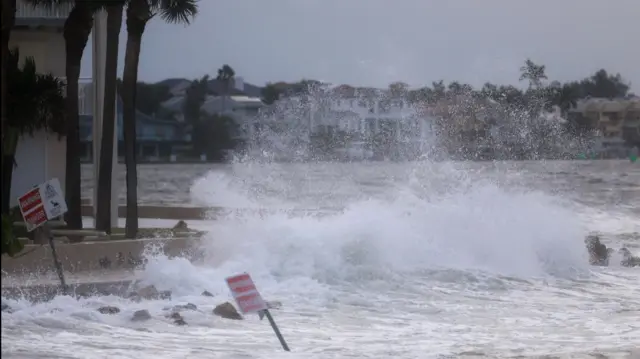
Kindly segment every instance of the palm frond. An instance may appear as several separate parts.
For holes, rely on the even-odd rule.
[[[182,23],[187,25],[191,23],[192,19],[198,14],[198,0],[160,0],[156,1],[157,5],[156,8],[162,19],[170,23]]]
[[[64,84],[62,80],[50,74],[39,74],[36,70],[35,60],[31,57],[25,58],[22,67],[20,67],[19,50],[10,51],[7,63],[7,84],[8,88],[7,109],[7,116],[10,126],[22,133],[32,133],[43,128],[59,134],[64,134],[65,106]]]

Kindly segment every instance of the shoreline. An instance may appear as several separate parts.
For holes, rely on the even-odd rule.
[[[482,159],[471,158],[467,159],[454,158],[448,159],[438,159],[434,158],[429,160],[436,162],[521,162],[554,161],[577,161],[581,162],[586,161],[630,161],[630,157],[617,157],[577,158],[559,158],[537,159],[502,159],[498,158]],[[173,161],[168,160],[142,160],[138,159],[137,165],[183,165],[187,164],[216,165],[229,165],[235,163],[232,161],[202,161],[198,159]],[[398,160],[372,159],[346,159],[342,160],[338,159],[334,160],[329,159],[320,161],[321,162],[352,163],[380,163],[391,162],[395,163],[416,162],[424,161],[418,157],[414,159]],[[318,161],[276,160],[274,161],[268,161],[269,163],[282,164],[292,163],[293,164],[315,163]],[[95,161],[82,161],[81,165],[93,166]],[[124,160],[119,160],[118,165],[125,165]]]

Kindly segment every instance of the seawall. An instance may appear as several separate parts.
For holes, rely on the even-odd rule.
[[[65,273],[76,273],[97,271],[130,270],[143,264],[145,248],[156,248],[170,257],[184,256],[191,258],[199,241],[198,238],[182,237],[180,238],[165,238],[121,240],[90,241],[78,243],[55,243],[56,251],[61,262]],[[55,269],[53,262],[52,252],[49,244],[41,245],[29,244],[17,258],[11,258],[7,256],[2,257],[1,265],[3,282],[6,276],[52,273]]]

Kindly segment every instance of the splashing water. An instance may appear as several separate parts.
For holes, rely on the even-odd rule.
[[[137,303],[109,296],[78,300],[57,296],[52,302],[33,305],[20,301],[7,301],[16,311],[2,316],[2,353],[8,357],[120,357],[125,358],[226,357],[279,358],[278,345],[268,326],[250,315],[245,322],[228,322],[211,315],[212,306],[230,298],[223,278],[239,272],[250,271],[265,298],[284,302],[284,311],[273,312],[297,358],[348,357],[415,357],[434,358],[445,355],[497,358],[515,355],[586,355],[593,351],[622,356],[640,343],[640,330],[634,323],[640,307],[637,272],[617,267],[598,269],[588,268],[583,239],[587,231],[582,214],[562,199],[456,169],[454,164],[433,168],[419,166],[402,173],[394,169],[384,174],[381,166],[357,165],[360,171],[375,171],[377,176],[364,173],[369,182],[345,175],[354,165],[318,164],[323,175],[328,171],[342,178],[341,184],[300,182],[313,176],[301,170],[297,179],[283,182],[272,165],[243,163],[224,171],[215,171],[194,182],[191,195],[202,204],[259,208],[278,208],[284,211],[236,213],[217,219],[202,242],[203,260],[196,262],[151,253],[139,276],[147,283],[174,293],[171,301],[145,301]],[[302,192],[334,194],[342,199],[340,209],[318,214],[303,214],[289,210],[309,207],[316,200],[304,201]],[[177,328],[164,318],[168,306],[187,302],[197,304],[200,310],[183,315],[190,326]],[[128,320],[137,309],[148,309],[154,318],[146,324]],[[94,310],[101,305],[115,305],[123,309],[119,315],[104,316]],[[214,293],[214,299],[200,296],[204,289]]]

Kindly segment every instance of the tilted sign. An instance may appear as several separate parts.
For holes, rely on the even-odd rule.
[[[249,274],[245,273],[226,278],[226,282],[230,289],[233,297],[238,305],[243,314],[258,312],[268,309],[267,303],[262,298]]]
[[[19,207],[28,231],[32,231],[48,221],[61,216],[68,211],[67,205],[64,198],[59,181],[54,178],[34,188],[25,194],[18,198]]]
[[[252,279],[248,273],[244,273],[226,278],[226,282],[230,289],[233,297],[238,305],[242,313],[244,314],[257,312],[262,319],[262,315],[266,316],[283,349],[286,351],[290,351],[289,347],[269,311],[267,302],[264,301],[257,289]]]

